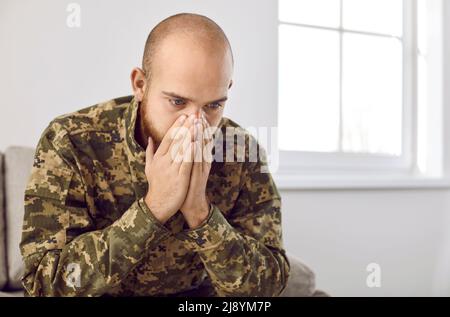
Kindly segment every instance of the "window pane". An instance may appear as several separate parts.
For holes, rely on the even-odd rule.
[[[403,9],[402,0],[343,0],[343,24],[344,28],[353,30],[373,32],[401,36],[402,34]]]
[[[307,151],[336,151],[338,146],[339,110],[339,32],[306,28],[294,26],[282,25],[279,28],[279,144],[281,150]]]
[[[417,0],[417,20],[418,25],[417,29],[418,33],[418,47],[419,51],[417,63],[418,70],[417,89],[418,102],[417,107],[417,138],[417,166],[420,172],[427,173],[428,169],[428,139],[428,91],[428,56],[427,58],[428,50],[428,8],[429,0]]]
[[[335,27],[339,27],[340,11],[340,0],[279,0],[279,19],[284,22],[318,25],[322,26]]]
[[[418,26],[417,31],[418,35],[417,37],[419,52],[422,55],[426,55],[428,52],[428,24],[429,22],[427,17],[428,9],[427,5],[429,4],[429,0],[417,0],[417,12]]]
[[[343,42],[343,151],[401,155],[402,117],[402,48],[401,43],[398,39],[354,34],[344,34]]]
[[[423,56],[418,56],[418,99],[417,126],[418,130],[417,151],[417,163],[419,171],[423,173],[427,172],[428,159],[427,155],[428,151],[428,146],[427,142],[428,136],[428,94],[428,77],[427,79],[428,71],[428,66],[426,58]]]

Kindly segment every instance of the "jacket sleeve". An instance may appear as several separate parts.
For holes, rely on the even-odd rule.
[[[255,163],[250,163],[243,176],[243,185],[240,190],[239,197],[229,216],[225,217],[216,205],[212,205],[209,216],[204,224],[196,229],[183,231],[177,234],[177,238],[183,240],[186,247],[194,251],[198,252],[216,292],[220,296],[278,296],[285,287],[288,279],[290,267],[282,242],[281,205],[281,199],[270,173],[262,173],[261,169],[264,164],[259,161]]]
[[[25,267],[22,282],[28,296],[100,296],[115,288],[128,273],[142,258],[145,250],[153,248],[171,233],[149,212],[142,198],[135,201],[121,217],[109,226],[97,231],[86,206],[83,181],[68,157],[69,148],[61,146],[63,131],[47,128],[41,137],[36,150],[32,171],[25,190],[24,200],[25,208],[22,236],[20,247]]]

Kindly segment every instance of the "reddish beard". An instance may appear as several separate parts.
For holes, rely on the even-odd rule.
[[[163,137],[158,132],[148,111],[148,104],[145,96],[143,102],[139,102],[138,116],[137,120],[138,126],[138,130],[142,138],[142,142],[147,146],[147,140],[150,135],[153,141],[155,146],[155,151],[159,146]]]

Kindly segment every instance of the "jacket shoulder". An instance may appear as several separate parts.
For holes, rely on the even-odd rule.
[[[65,129],[69,135],[73,135],[85,132],[91,132],[95,131],[102,132],[115,131],[123,118],[125,110],[132,100],[132,96],[124,96],[95,104],[70,113],[61,115],[52,120],[50,124],[55,129]]]

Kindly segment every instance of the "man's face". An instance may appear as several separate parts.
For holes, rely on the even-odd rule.
[[[140,110],[141,120],[146,136],[151,136],[156,144],[158,145],[175,120],[182,114],[189,115],[193,114],[199,117],[204,116],[211,126],[217,126],[222,118],[228,91],[231,86],[232,68],[231,56],[226,50],[216,47],[200,47],[187,38],[179,37],[167,39],[163,42],[153,61],[150,83],[147,83]]]

